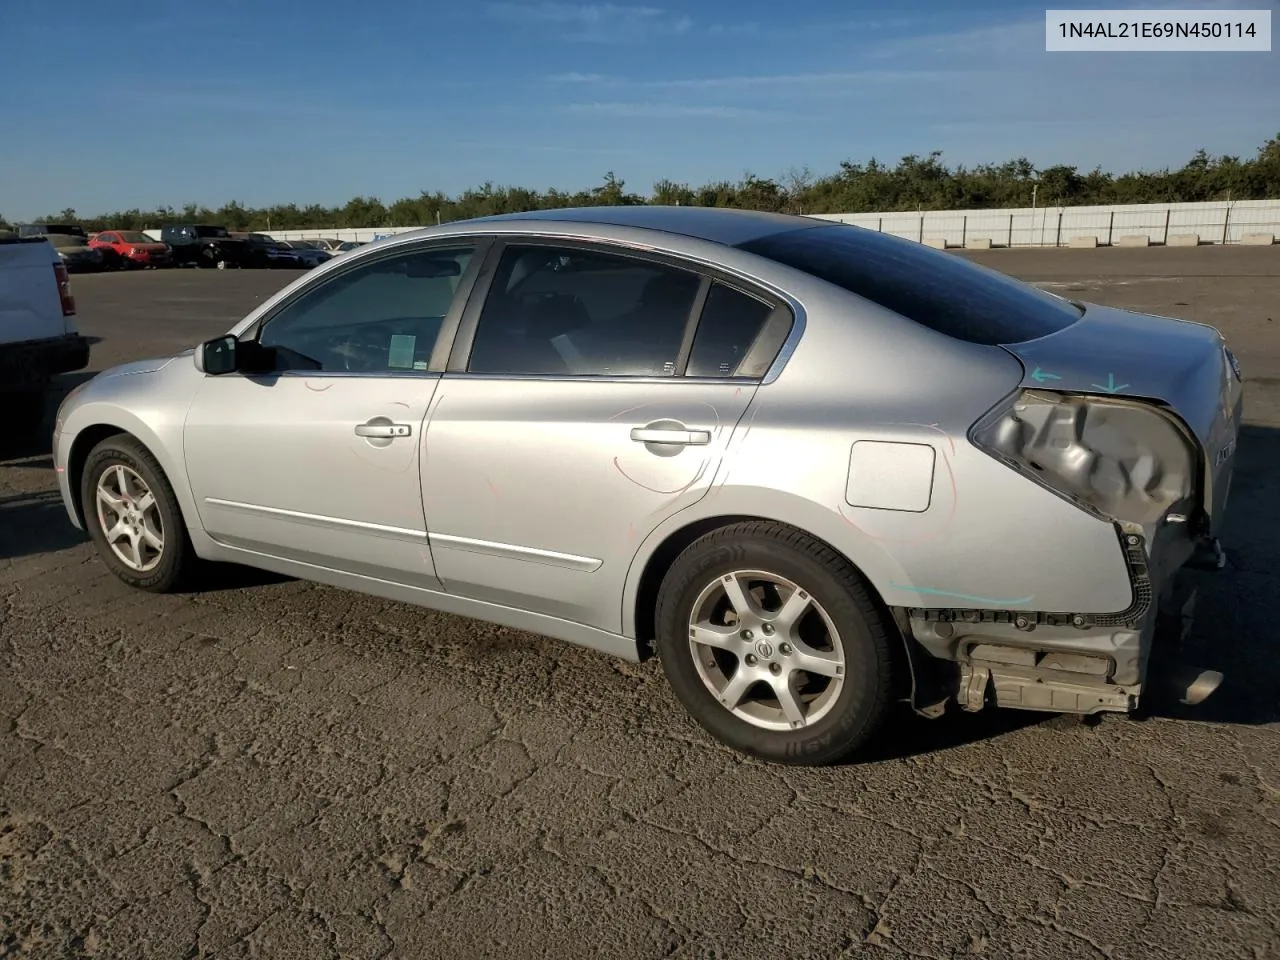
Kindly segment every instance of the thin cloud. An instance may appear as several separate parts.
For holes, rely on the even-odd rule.
[[[937,82],[953,78],[954,72],[927,70],[863,70],[771,75],[735,75],[715,77],[637,80],[594,73],[569,72],[548,77],[548,82],[559,84],[577,84],[599,86],[673,90],[781,88],[805,88],[893,83]]]
[[[567,73],[553,75],[547,78],[548,82],[559,84],[608,84],[616,82],[615,78],[611,78],[603,74],[593,73],[567,72]]]
[[[621,102],[583,102],[563,105],[560,109],[564,113],[622,118],[670,119],[693,118],[716,119],[758,119],[781,118],[789,115],[749,108],[726,106],[703,106],[665,103]]]
[[[644,86],[669,89],[723,89],[773,87],[806,87],[874,83],[935,81],[945,78],[946,74],[935,71],[892,70],[827,72],[799,74],[769,75],[748,75],[651,81],[643,82]]]
[[[503,142],[475,141],[453,141],[453,146],[485,149],[545,153],[608,156],[634,156],[638,151],[631,149],[582,147],[531,144],[515,141]]]
[[[654,35],[678,35],[690,32],[695,24],[688,16],[678,16],[662,8],[649,6],[628,6],[612,4],[574,4],[550,2],[527,4],[496,2],[485,5],[485,14],[491,20],[515,26],[536,27],[552,30],[563,40],[583,42],[616,42],[640,39]]]
[[[757,35],[760,31],[762,26],[757,22],[753,21],[726,24],[718,23],[710,25],[707,32],[711,35],[732,37]]]

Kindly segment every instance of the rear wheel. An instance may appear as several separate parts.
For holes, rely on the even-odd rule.
[[[184,586],[198,561],[188,537],[176,496],[157,460],[139,441],[127,436],[113,436],[99,443],[88,455],[81,481],[81,502],[87,528],[100,556],[114,574],[131,586],[153,592],[172,592]]]
[[[781,524],[748,521],[720,529],[696,541],[675,560],[660,589],[657,614],[659,656],[673,690],[689,712],[713,736],[739,751],[774,762],[816,765],[841,761],[866,743],[881,728],[890,705],[894,679],[889,629],[866,584],[851,565],[824,544]]]

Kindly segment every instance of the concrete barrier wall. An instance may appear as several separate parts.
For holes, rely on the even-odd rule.
[[[1140,244],[1144,235],[1149,245],[1187,245],[1194,234],[1200,244],[1258,243],[1265,234],[1280,237],[1280,199],[1257,201],[1151,204],[1078,207],[1050,207],[953,211],[817,214],[814,218],[849,223],[940,247],[975,248],[989,242],[992,247],[1089,246],[1116,246]],[[365,241],[420,228],[416,227],[370,227],[264,231],[279,240],[326,238]]]
[[[816,218],[849,223],[913,240],[951,247],[973,247],[973,239],[989,239],[995,247],[1064,246],[1092,245],[1089,238],[1095,238],[1098,246],[1112,246],[1140,244],[1143,236],[1150,245],[1164,245],[1177,235],[1196,235],[1202,244],[1241,243],[1246,236],[1270,233],[1280,235],[1280,200],[1254,201],[1034,208],[877,213],[817,214]]]

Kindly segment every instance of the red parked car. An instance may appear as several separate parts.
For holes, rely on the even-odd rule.
[[[99,232],[88,242],[91,248],[101,249],[117,268],[124,269],[134,267],[167,267],[173,265],[172,252],[167,244],[157,241],[140,231],[107,230]]]

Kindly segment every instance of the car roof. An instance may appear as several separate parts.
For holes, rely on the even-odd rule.
[[[600,206],[552,209],[495,215],[466,220],[467,225],[494,222],[560,222],[636,228],[660,231],[727,245],[735,245],[782,231],[820,226],[822,221],[796,215],[728,208],[652,205]]]

